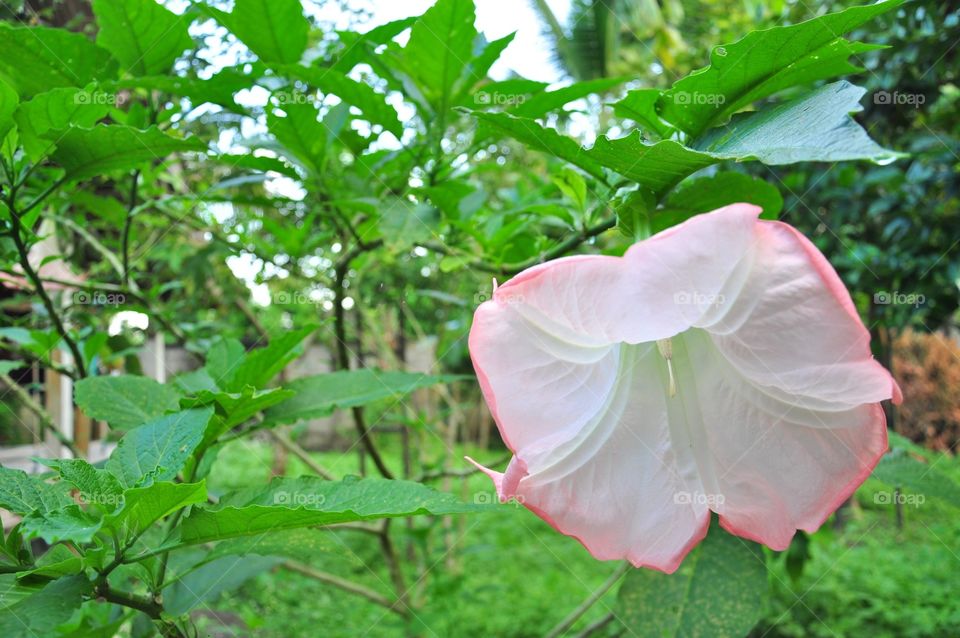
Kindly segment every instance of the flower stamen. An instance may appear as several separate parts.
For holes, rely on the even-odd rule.
[[[657,340],[656,344],[660,354],[665,360],[667,364],[669,383],[669,395],[671,398],[676,396],[677,392],[677,386],[672,366],[672,342],[670,338]]]

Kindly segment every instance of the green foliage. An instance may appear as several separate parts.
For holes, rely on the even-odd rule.
[[[92,418],[106,421],[112,428],[126,430],[138,426],[178,408],[180,394],[175,388],[141,376],[124,375],[92,377],[81,380],[76,384],[74,398],[77,405]]]
[[[168,71],[177,57],[194,44],[188,34],[189,19],[185,16],[177,16],[153,0],[93,0],[92,6],[99,26],[97,44],[110,51],[123,67],[124,71],[140,76],[162,73]]]
[[[81,87],[100,78],[109,78],[116,70],[116,64],[105,50],[95,45],[82,35],[63,30],[43,27],[14,27],[3,21],[0,25],[0,40],[4,53],[0,61],[0,76],[15,89],[21,98],[29,98],[54,88],[63,87]]]
[[[271,63],[291,64],[298,62],[306,49],[309,28],[309,24],[303,14],[301,3],[297,0],[237,0],[233,12],[228,13],[209,7],[204,8],[227,28],[264,62]]]
[[[759,546],[726,533],[718,527],[714,527],[703,542],[697,547],[674,575],[668,576],[645,570],[631,570],[619,591],[617,616],[627,630],[638,635],[661,636],[689,636],[706,635],[732,638],[746,635],[763,613],[767,574],[764,555]]]

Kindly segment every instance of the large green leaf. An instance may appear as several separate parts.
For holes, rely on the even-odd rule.
[[[147,487],[129,489],[123,492],[122,508],[104,518],[103,525],[116,530],[125,538],[136,537],[158,520],[189,505],[207,501],[207,490],[204,482],[194,483],[177,483],[164,481],[154,483]]]
[[[130,375],[89,377],[78,381],[75,386],[75,402],[89,417],[107,422],[112,428],[124,430],[135,427],[164,414],[179,409],[179,393],[171,386],[162,384],[148,377]]]
[[[26,595],[22,596],[12,605],[4,607],[0,613],[0,634],[6,638],[34,638],[57,635],[56,628],[69,620],[93,587],[88,579],[82,574],[52,581],[41,589],[32,591],[23,588]],[[13,575],[2,577],[11,579],[11,586],[16,586]]]
[[[276,478],[267,487],[253,488],[226,495],[217,509],[194,509],[181,523],[181,543],[193,544],[280,530],[384,518],[418,515],[442,515],[480,511],[482,506],[463,503],[450,494],[435,491],[419,483],[397,480],[348,478],[339,482],[326,481],[318,477]]]
[[[175,478],[202,439],[208,422],[213,414],[213,408],[187,410],[163,416],[131,430],[122,438],[106,463],[106,469],[118,477],[125,487],[145,487],[156,481],[168,481]]]
[[[284,368],[292,361],[303,353],[303,340],[316,330],[317,326],[311,325],[306,327],[285,332],[272,338],[266,347],[256,349],[247,354],[245,358],[217,382],[220,387],[228,391],[240,391],[248,385],[261,390]]]
[[[14,126],[14,113],[17,108],[19,97],[15,89],[2,79],[0,79],[0,143]]]
[[[849,8],[841,12],[825,15],[796,25],[776,27],[752,32],[737,42],[712,49],[709,66],[693,73],[677,82],[656,101],[656,109],[660,116],[693,137],[698,137],[710,126],[723,124],[731,114],[758,100],[790,87],[839,76],[860,70],[847,61],[850,56],[861,53],[874,47],[844,40],[841,35],[902,4],[904,0],[889,0],[875,4]]]
[[[12,27],[8,22],[0,22],[0,76],[16,89],[21,98],[28,98],[56,87],[83,86],[97,79],[114,77],[116,70],[116,63],[107,51],[99,47],[82,35],[62,29],[39,27]]]
[[[761,217],[765,219],[776,219],[783,206],[783,199],[778,189],[773,185],[763,180],[743,173],[731,172],[720,172],[715,175],[696,178],[684,182],[668,195],[661,209],[654,212],[650,230],[655,233],[677,224],[697,214],[711,211],[730,204],[739,203],[749,203],[759,206],[763,209]]]
[[[73,503],[66,492],[65,486],[49,484],[37,477],[31,476],[20,470],[0,467],[0,507],[16,514],[24,515],[34,511],[47,512],[56,510]]]
[[[367,83],[359,82],[333,69],[314,66],[310,67],[298,65],[285,65],[279,69],[288,75],[301,80],[327,94],[335,95],[345,103],[360,110],[364,118],[374,124],[378,124],[398,138],[402,137],[403,127],[396,109],[387,103],[385,95],[377,92]]]
[[[379,400],[392,398],[397,399],[417,389],[462,378],[455,376],[437,376],[397,371],[383,371],[371,368],[358,370],[328,373],[296,379],[284,387],[295,392],[295,396],[266,410],[265,417],[269,423],[292,423],[302,419],[318,418],[331,414],[335,409],[359,406]]]
[[[97,44],[110,51],[129,73],[139,76],[167,72],[183,51],[194,45],[187,31],[191,20],[187,13],[179,17],[154,0],[93,0],[92,5],[99,27]]]
[[[30,157],[36,161],[44,155],[53,152],[60,135],[71,126],[84,127],[91,127],[108,114],[115,99],[113,95],[98,91],[90,91],[69,87],[61,87],[36,95],[28,101],[21,104],[15,114],[15,118],[21,143]]]
[[[705,540],[686,557],[676,573],[669,575],[645,569],[635,569],[628,573],[619,591],[616,615],[631,635],[667,637],[711,636],[717,638],[741,638],[747,635],[762,615],[768,589],[767,572],[762,551],[758,545],[731,535],[714,525]]]
[[[309,27],[309,23],[303,14],[303,10],[300,0],[236,0],[232,14],[208,7],[204,8],[239,39],[265,63],[291,64],[299,62],[307,46]]]
[[[739,159],[756,159],[768,165],[778,165],[809,161],[841,161],[863,159],[878,161],[888,161],[902,155],[881,147],[871,140],[866,131],[850,117],[849,113],[862,110],[859,101],[866,91],[843,80],[819,88],[798,98],[751,113],[735,116],[727,127],[712,129],[696,146],[719,156]]]
[[[453,89],[473,55],[472,46],[477,33],[475,26],[475,9],[473,0],[439,0],[413,24],[408,42],[402,50],[393,50],[391,57],[395,65],[412,78],[428,102],[437,111],[443,111],[453,106]]]
[[[145,162],[158,161],[174,152],[201,151],[206,150],[206,144],[196,138],[183,139],[167,134],[154,127],[144,130],[122,125],[99,125],[93,128],[69,128],[59,139],[53,157],[66,171],[66,176],[72,180],[82,179],[121,169],[132,169]]]

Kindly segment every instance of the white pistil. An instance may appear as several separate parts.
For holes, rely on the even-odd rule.
[[[676,396],[677,392],[677,386],[672,366],[672,343],[670,338],[657,340],[656,344],[660,354],[665,360],[667,364],[669,383],[669,395],[671,398]]]

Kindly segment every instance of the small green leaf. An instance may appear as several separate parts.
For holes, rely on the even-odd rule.
[[[101,520],[82,510],[79,506],[74,504],[61,509],[44,513],[35,511],[24,517],[20,527],[26,539],[41,538],[49,544],[65,541],[70,541],[76,543],[89,543],[100,529],[102,524]]]
[[[358,370],[333,372],[297,379],[286,385],[286,389],[296,392],[295,396],[266,410],[265,420],[271,424],[293,423],[299,420],[317,418],[329,415],[336,409],[354,407],[384,399],[398,399],[417,389],[464,378],[457,376],[438,376],[396,371],[383,371],[371,368]]]
[[[295,528],[404,516],[467,513],[486,509],[481,506],[463,503],[450,494],[435,491],[419,483],[398,480],[349,478],[339,482],[326,481],[317,477],[275,478],[268,486],[235,492],[221,499],[221,506],[215,509],[194,509],[181,523],[181,543],[192,544]]]
[[[222,378],[217,384],[225,390],[233,392],[239,391],[249,385],[261,390],[284,368],[303,353],[303,341],[318,328],[314,324],[306,327],[285,332],[271,339],[266,347],[256,349],[248,353],[245,358]]]
[[[936,469],[934,465],[920,460],[903,449],[895,449],[883,456],[871,475],[892,488],[905,488],[914,494],[937,499],[950,506],[960,507],[960,486],[948,476]],[[892,502],[892,498],[887,498],[886,502]]]
[[[120,479],[124,487],[145,487],[156,481],[169,481],[176,477],[201,441],[208,422],[213,414],[213,408],[206,408],[182,411],[157,418],[131,430],[122,438],[106,463],[105,468]]]
[[[108,511],[115,509],[120,503],[123,489],[116,477],[107,471],[95,467],[83,459],[65,459],[52,461],[45,463],[59,472],[61,479],[79,490],[78,500],[82,503],[96,505]]]
[[[680,223],[697,214],[711,211],[733,203],[749,203],[759,206],[763,209],[761,219],[776,219],[783,205],[783,199],[778,189],[773,185],[763,180],[746,174],[733,172],[720,172],[715,175],[687,180],[669,194],[662,208],[653,214],[651,231],[655,233]]]
[[[577,209],[581,213],[585,212],[587,203],[587,186],[585,181],[579,173],[568,167],[564,167],[559,174],[552,177],[552,180],[566,197],[573,202]]]
[[[321,172],[327,145],[328,130],[318,119],[318,112],[315,106],[308,101],[302,102],[293,101],[282,105],[283,114],[275,110],[270,110],[267,115],[267,126],[269,131],[285,149],[287,157],[296,161],[311,172],[317,174]]]
[[[173,152],[206,151],[206,144],[196,138],[183,139],[167,134],[155,127],[144,130],[122,125],[98,125],[91,129],[70,127],[59,139],[53,157],[66,171],[67,179],[78,180],[117,170],[134,168],[144,163],[161,160]]]
[[[645,569],[635,569],[628,573],[619,591],[616,616],[632,635],[666,637],[709,636],[719,638],[741,638],[747,635],[762,615],[769,585],[763,552],[758,545],[731,535],[717,526],[712,526],[707,538],[687,556],[677,572],[669,575]]]
[[[186,14],[179,16],[173,13],[154,0],[93,0],[92,7],[99,26],[96,43],[111,52],[124,67],[126,71],[139,76],[167,72],[183,51],[193,46],[188,30],[191,18]]]
[[[172,387],[143,376],[125,375],[89,377],[78,381],[75,386],[75,402],[91,418],[106,421],[113,429],[125,430],[138,426],[171,411],[179,409],[179,393]]]

